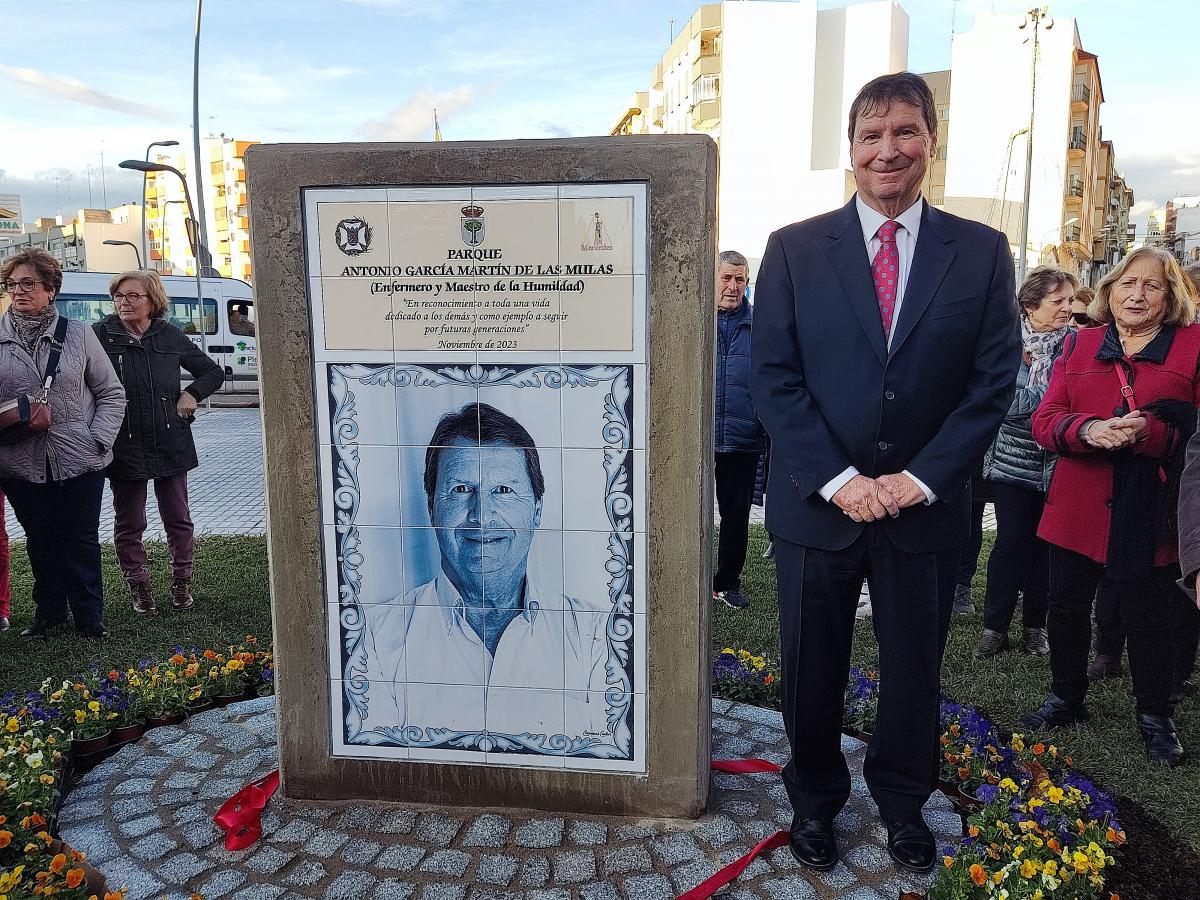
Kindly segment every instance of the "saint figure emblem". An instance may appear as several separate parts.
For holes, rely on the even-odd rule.
[[[461,234],[463,242],[470,247],[480,246],[484,241],[485,235],[485,225],[483,217],[484,212],[483,208],[477,205],[470,205],[461,209],[462,214],[461,223]]]
[[[348,256],[357,256],[369,251],[372,235],[372,229],[362,218],[352,217],[340,221],[337,225],[335,231],[335,241],[339,249]]]

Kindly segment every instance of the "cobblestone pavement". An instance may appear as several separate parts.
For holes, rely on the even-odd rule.
[[[191,511],[198,534],[264,534],[266,523],[262,468],[261,420],[258,409],[214,409],[208,413],[200,409],[193,430],[200,466],[189,474],[189,495]],[[112,540],[113,510],[110,491],[106,488],[101,512],[100,533],[102,543]],[[164,539],[165,533],[151,492],[148,503],[146,539]],[[6,503],[6,520],[10,539],[24,539],[23,530]]]
[[[157,728],[89,773],[68,797],[61,815],[62,838],[87,854],[114,886],[127,886],[129,900],[185,900],[193,890],[208,900],[297,900],[644,900],[670,900],[744,854],[763,837],[789,825],[792,813],[778,775],[714,775],[709,813],[697,822],[663,822],[514,811],[351,803],[327,804],[273,800],[263,819],[263,840],[245,851],[227,852],[211,817],[225,797],[276,766],[274,699],[264,698],[194,716],[180,728]],[[844,737],[855,792],[836,822],[843,862],[821,875],[798,867],[786,846],[758,859],[731,888],[730,900],[895,900],[901,891],[923,889],[930,879],[897,871],[885,851],[886,836],[860,774],[866,745]],[[786,744],[779,712],[714,700],[714,757],[758,757],[785,762]],[[926,817],[942,846],[958,839],[961,821],[940,793],[926,807]]]

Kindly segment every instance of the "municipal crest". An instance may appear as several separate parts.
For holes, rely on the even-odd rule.
[[[335,229],[335,241],[339,249],[348,256],[358,256],[369,251],[373,233],[371,227],[360,216],[340,220]]]
[[[461,209],[462,214],[461,223],[461,234],[463,242],[470,247],[476,247],[482,244],[485,238],[485,231],[484,212],[483,208],[477,205],[469,205]]]

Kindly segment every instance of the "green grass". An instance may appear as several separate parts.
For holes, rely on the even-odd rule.
[[[1087,704],[1092,717],[1089,725],[1047,732],[1042,737],[1068,750],[1078,766],[1109,790],[1139,802],[1151,816],[1160,820],[1183,844],[1200,851],[1200,695],[1186,699],[1177,711],[1175,720],[1184,746],[1195,755],[1179,769],[1171,771],[1148,763],[1134,723],[1131,685],[1127,677],[1103,682],[1091,689]],[[972,654],[981,632],[987,560],[995,533],[986,533],[980,565],[972,586],[977,614],[954,617],[942,670],[945,695],[975,705],[1002,727],[1015,728],[1019,715],[1040,705],[1049,686],[1049,661],[1009,651],[987,661],[976,661]],[[717,651],[726,646],[778,654],[778,607],[774,564],[760,557],[767,543],[764,529],[754,526],[742,589],[752,598],[752,609],[741,613],[716,604],[713,619],[713,644]],[[856,626],[852,657],[856,665],[873,669],[879,658],[870,620],[860,620]],[[1019,636],[1019,612],[1010,634]]]
[[[213,536],[198,539],[193,580],[194,609],[186,613],[173,613],[169,603],[170,569],[165,545],[160,542],[147,543],[154,587],[160,611],[156,617],[135,615],[111,545],[103,546],[105,620],[111,638],[98,643],[77,637],[71,629],[55,630],[49,640],[21,638],[18,632],[32,620],[31,577],[23,543],[15,543],[12,549],[12,629],[0,633],[0,693],[12,688],[24,691],[38,688],[45,677],[66,678],[95,660],[105,670],[125,667],[147,657],[162,657],[178,645],[186,649],[223,646],[239,642],[249,633],[269,641],[271,633],[270,605],[265,537]]]

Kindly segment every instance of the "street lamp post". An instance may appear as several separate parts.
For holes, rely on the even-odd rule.
[[[1027,252],[1031,191],[1031,182],[1033,158],[1034,118],[1036,102],[1037,67],[1038,61],[1039,29],[1043,19],[1049,20],[1045,26],[1047,30],[1053,27],[1053,19],[1049,18],[1046,6],[1030,9],[1026,14],[1026,18],[1019,27],[1024,30],[1031,23],[1033,27],[1032,40],[1031,92],[1029,127],[1029,135],[1027,140],[1023,206],[1022,210],[1021,249],[1018,266],[1017,283],[1022,283],[1025,277],[1027,266]]]
[[[199,79],[200,45],[203,0],[197,0],[196,7],[193,77],[193,127],[195,166],[197,186],[196,200],[198,205],[193,207],[193,218],[197,221],[199,229],[197,243],[208,246],[203,183],[204,164],[201,158],[201,149],[199,105]]]
[[[146,203],[147,173],[143,171],[142,206],[141,216],[142,222],[141,228],[142,238],[142,258],[149,260],[149,251],[146,224]],[[148,164],[151,149],[157,146],[165,147],[178,145],[178,141],[171,140],[152,142],[146,147],[145,160]]]
[[[128,246],[134,251],[138,269],[141,270],[143,268],[141,255],[137,246],[131,242],[122,240],[110,239],[105,239],[102,244],[113,246]]]
[[[208,354],[206,313],[204,305],[200,250],[202,249],[201,236],[197,235],[193,243],[194,268],[198,305],[200,313],[200,328],[201,348],[206,355]],[[191,194],[184,176],[178,169],[167,164],[133,160],[126,160],[119,163],[120,168],[144,172],[170,172],[176,175],[182,183],[186,201],[191,217],[195,219],[195,207],[192,202]],[[211,409],[211,402],[207,397],[205,403],[206,409]]]

